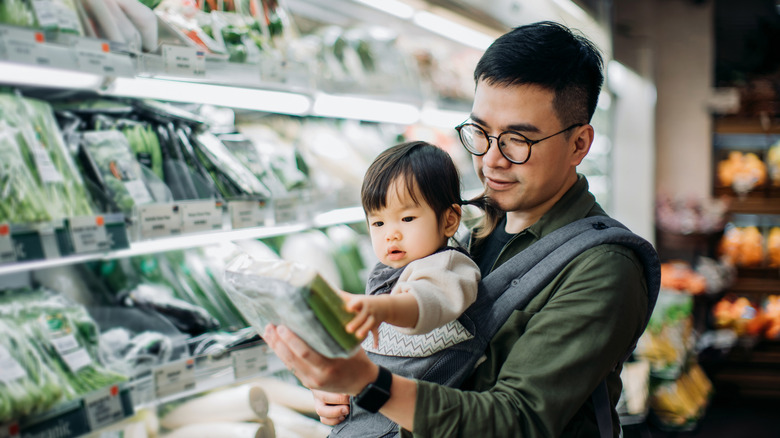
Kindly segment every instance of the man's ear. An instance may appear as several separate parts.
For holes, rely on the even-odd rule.
[[[459,226],[462,213],[461,206],[457,204],[453,204],[444,214],[443,222],[444,230],[444,234],[449,238],[454,236],[457,231]]]
[[[572,163],[575,167],[579,165],[588,153],[595,135],[592,125],[588,124],[577,128],[576,127],[570,139],[570,144],[572,144]]]

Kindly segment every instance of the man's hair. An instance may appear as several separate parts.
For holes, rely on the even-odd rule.
[[[564,127],[577,123],[589,123],[595,111],[604,77],[602,57],[597,47],[585,37],[574,33],[567,27],[558,23],[545,21],[518,27],[496,39],[487,49],[476,66],[474,74],[475,84],[482,80],[491,85],[536,85],[554,92],[553,107]]]
[[[455,204],[461,205],[459,174],[450,156],[443,150],[424,141],[413,141],[399,144],[389,148],[378,155],[366,172],[361,190],[361,199],[364,212],[369,213],[384,208],[387,204],[387,197],[392,184],[396,180],[403,185],[410,196],[419,206],[423,200],[434,210],[438,219],[442,218],[444,213]],[[418,199],[418,192],[424,199]]]

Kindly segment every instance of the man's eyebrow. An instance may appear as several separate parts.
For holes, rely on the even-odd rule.
[[[539,128],[533,125],[525,123],[518,123],[507,126],[505,130],[513,131],[537,133],[541,132]],[[485,121],[474,115],[472,113],[469,118],[474,122],[479,125],[484,126],[489,126],[484,122]]]

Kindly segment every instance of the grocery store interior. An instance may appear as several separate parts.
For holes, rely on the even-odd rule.
[[[308,266],[335,288],[362,294],[368,272],[375,262],[358,194],[365,171],[380,151],[403,140],[426,140],[446,150],[460,169],[464,198],[480,193],[480,185],[454,127],[468,118],[474,90],[472,72],[482,52],[498,36],[516,26],[547,19],[563,23],[592,40],[604,55],[606,79],[592,124],[597,136],[580,169],[604,210],[656,246],[662,263],[661,293],[649,325],[622,371],[623,391],[618,407],[625,437],[778,437],[780,404],[780,0],[328,0],[2,0],[0,10],[0,437],[325,437],[329,429],[315,420],[312,397],[256,334],[270,318],[296,325],[311,324],[304,289],[314,275]],[[259,276],[242,275],[250,259]]]

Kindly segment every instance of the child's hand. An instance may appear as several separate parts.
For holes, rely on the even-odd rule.
[[[381,304],[379,297],[362,295],[353,295],[345,298],[347,310],[358,314],[344,327],[348,333],[354,333],[360,339],[364,339],[370,331],[373,335],[374,347],[378,347],[379,336],[378,327],[385,318],[385,308]]]

